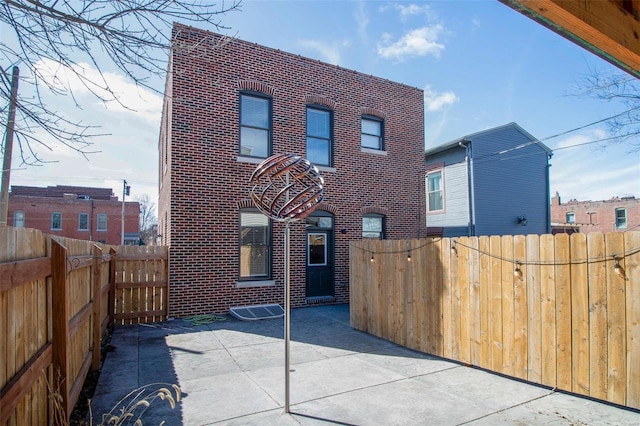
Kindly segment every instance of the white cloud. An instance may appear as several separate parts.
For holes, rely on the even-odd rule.
[[[445,49],[444,45],[438,42],[439,37],[444,29],[441,24],[437,24],[409,31],[399,39],[394,41],[392,36],[387,33],[383,34],[382,41],[378,44],[377,53],[384,58],[392,58],[401,59],[411,56],[423,56],[432,55],[439,58],[441,52]]]
[[[138,87],[121,75],[107,72],[100,74],[98,70],[86,63],[74,64],[71,69],[57,62],[47,59],[42,59],[34,65],[43,79],[57,90],[66,93],[73,93],[74,97],[85,95],[92,97],[91,102],[96,103],[101,103],[97,97],[104,99],[104,107],[110,111],[124,113],[133,113],[146,120],[157,123],[161,113],[162,103],[162,97],[142,87]],[[111,92],[105,89],[110,88]]]
[[[429,17],[431,17],[433,14],[432,10],[429,5],[421,5],[413,4],[405,5],[401,4],[397,4],[393,6],[399,11],[401,16],[405,17],[408,16],[419,15],[423,14]]]
[[[349,45],[349,41],[336,41],[332,43],[329,43],[316,40],[302,40],[298,42],[301,47],[316,51],[321,55],[323,61],[336,65],[339,65],[341,60],[341,52],[342,48]]]
[[[444,108],[445,106],[450,105],[458,101],[459,99],[454,92],[449,91],[441,93],[438,93],[432,90],[430,85],[424,86],[424,97],[426,110],[429,112],[435,112],[440,110]]]

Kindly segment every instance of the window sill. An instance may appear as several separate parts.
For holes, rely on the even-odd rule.
[[[260,287],[275,286],[275,280],[253,280],[249,281],[237,281],[235,287],[236,288],[245,288]]]
[[[379,150],[370,148],[361,147],[361,152],[369,154],[381,155],[385,156],[387,155],[387,151],[383,150]]]
[[[316,165],[316,166],[319,172],[320,171],[335,173],[336,172],[336,168],[335,167],[323,166]]]
[[[237,162],[250,163],[255,164],[259,164],[263,162],[266,158],[253,157],[241,156],[237,156]]]

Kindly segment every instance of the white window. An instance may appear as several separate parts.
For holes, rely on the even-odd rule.
[[[442,170],[439,170],[428,173],[426,178],[427,198],[427,211],[430,212],[440,211],[444,210],[443,195]]]
[[[270,252],[271,236],[269,219],[263,214],[257,211],[248,211],[240,211],[240,258],[239,273],[240,279],[245,279],[268,278],[270,274]]]
[[[383,141],[383,130],[382,121],[376,119],[363,117],[361,120],[361,147],[379,150],[384,150]]]
[[[616,222],[616,228],[619,229],[627,228],[627,218],[626,209],[624,208],[619,208],[615,210]]]
[[[14,211],[13,220],[13,226],[17,228],[21,228],[25,227],[25,215],[24,211]]]
[[[107,229],[107,214],[103,213],[99,213],[98,215],[97,213],[97,225],[96,230],[101,231],[106,231]]]
[[[570,212],[566,213],[566,223],[575,223],[575,213],[573,212]]]
[[[59,212],[55,212],[51,213],[51,229],[54,230],[61,230],[62,228],[62,214]]]
[[[88,214],[86,213],[80,213],[78,217],[78,230],[83,231],[87,231],[89,230],[88,219]]]
[[[382,239],[384,238],[383,231],[383,216],[378,214],[366,214],[362,219],[363,238],[371,238]]]

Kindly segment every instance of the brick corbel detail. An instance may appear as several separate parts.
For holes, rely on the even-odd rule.
[[[369,206],[365,207],[362,207],[361,212],[363,215],[366,214],[379,214],[385,216],[389,215],[388,214],[388,209],[386,208],[375,206]]]
[[[274,88],[262,82],[254,80],[240,80],[236,82],[238,90],[245,90],[263,93],[270,96],[274,96],[275,92]]]
[[[337,103],[333,100],[324,96],[318,95],[307,95],[306,98],[306,103],[309,104],[323,105],[331,109],[335,109]]]
[[[386,113],[377,109],[369,107],[360,107],[360,115],[364,115],[374,116],[386,121]]]

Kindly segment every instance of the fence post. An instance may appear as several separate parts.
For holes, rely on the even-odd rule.
[[[102,286],[101,273],[103,264],[102,261],[102,250],[99,246],[95,245],[93,247],[93,258],[92,289],[93,325],[92,338],[93,342],[92,347],[92,370],[96,371],[100,369],[101,345],[102,329],[101,331],[102,319],[101,311],[102,307],[101,291]]]
[[[52,299],[52,333],[54,388],[59,392],[62,398],[61,405],[63,411],[62,416],[68,425],[71,412],[69,393],[69,359],[68,355],[69,333],[68,281],[67,276],[67,248],[52,238],[51,243]]]
[[[117,252],[113,247],[110,250],[109,277],[109,290],[108,305],[109,327],[113,326],[115,322],[115,314],[116,276],[116,261],[115,256]]]

